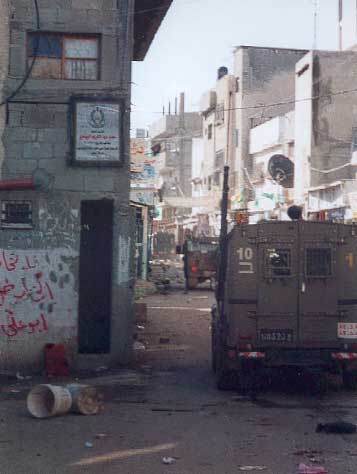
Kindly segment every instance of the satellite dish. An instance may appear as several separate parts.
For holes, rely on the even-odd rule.
[[[287,157],[281,154],[274,154],[270,159],[268,163],[268,170],[270,174],[275,181],[281,185],[286,188],[292,188],[294,184],[294,163]]]
[[[32,176],[34,184],[37,189],[47,189],[50,185],[52,181],[53,177],[43,168],[37,168],[33,171]]]

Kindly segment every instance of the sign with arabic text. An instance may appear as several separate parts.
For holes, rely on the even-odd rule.
[[[74,120],[73,147],[73,159],[75,163],[86,164],[104,164],[109,165],[121,163],[121,132],[122,126],[121,107],[121,103],[116,102],[80,100],[74,100]]]

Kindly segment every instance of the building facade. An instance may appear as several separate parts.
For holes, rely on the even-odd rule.
[[[251,184],[253,189],[252,198],[248,203],[249,217],[249,221],[253,223],[263,219],[274,219],[283,220],[287,218],[287,207],[293,202],[293,184],[294,142],[295,138],[294,127],[294,111],[277,117],[255,127],[250,130],[250,158],[252,162],[253,172],[251,178]],[[277,160],[277,165],[278,170],[282,165],[291,168],[291,176],[287,177],[286,184],[277,180],[272,168],[272,160],[275,156]]]
[[[355,89],[357,70],[356,66],[357,52],[351,51],[334,52],[322,51],[317,51],[309,53],[297,63],[296,70],[295,138],[295,200],[306,206],[307,213],[312,216],[317,212],[324,211],[340,210],[340,214],[349,207],[346,198],[342,207],[340,196],[352,191],[351,182],[356,179],[357,163],[355,159],[357,121],[356,123],[357,100]],[[330,204],[325,203],[330,185]],[[314,198],[320,193],[318,201]],[[316,208],[317,201],[321,207]],[[312,192],[312,202],[309,196]]]
[[[132,223],[129,204],[130,165],[129,154],[129,140],[131,61],[143,59],[153,37],[171,1],[150,1],[150,12],[148,2],[125,0],[82,0],[47,2],[1,1],[0,34],[0,83],[2,100],[0,110],[1,158],[0,200],[2,212],[0,226],[0,279],[2,287],[0,306],[0,348],[3,368],[41,368],[45,343],[64,343],[72,367],[99,359],[104,362],[126,362],[130,356],[132,343],[131,313],[132,275],[130,266],[132,247]]]
[[[155,160],[155,165],[158,178],[156,184],[158,189],[159,199],[158,207],[161,215],[156,218],[155,227],[156,231],[174,233],[176,242],[182,240],[181,233],[184,219],[191,215],[192,203],[192,171],[193,139],[202,136],[202,119],[198,112],[185,112],[184,93],[180,97],[179,111],[174,114],[165,115],[151,126],[149,130],[149,135],[151,139],[151,147]]]
[[[220,226],[220,203],[222,195],[223,177],[223,169],[225,165],[228,165],[232,171],[231,176],[234,177],[235,156],[238,137],[235,125],[235,110],[237,86],[236,77],[230,73],[226,67],[219,68],[215,87],[202,95],[200,102],[200,109],[203,120],[203,151],[204,157],[201,168],[200,184],[200,194],[204,197],[211,199],[206,204],[207,218],[210,231],[209,234],[213,236],[218,235]],[[235,183],[231,180],[231,185]]]
[[[278,48],[265,48],[246,46],[241,46],[235,50],[234,59],[235,68],[234,72],[237,84],[235,115],[235,124],[238,136],[235,159],[233,187],[234,191],[234,198],[232,202],[232,209],[246,208],[251,196],[251,186],[249,181],[254,173],[252,157],[249,150],[250,142],[250,129],[255,127],[273,118],[286,114],[294,109],[295,85],[295,64],[306,54],[306,50],[301,50]]]

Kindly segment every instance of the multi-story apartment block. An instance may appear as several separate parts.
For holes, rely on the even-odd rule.
[[[192,161],[193,139],[202,135],[202,119],[198,112],[184,112],[184,94],[181,94],[180,101],[179,113],[165,115],[151,126],[149,132],[151,140],[153,154],[155,158],[155,168],[158,178],[155,183],[158,188],[161,203],[160,208],[161,212],[160,219],[156,222],[162,230],[174,233],[179,241],[178,230],[183,218],[191,213],[192,179]]]
[[[235,126],[235,109],[237,86],[236,77],[228,72],[227,67],[221,67],[218,71],[218,75],[215,87],[207,92],[201,97],[200,106],[200,111],[203,118],[203,154],[204,158],[201,167],[201,173],[199,186],[201,195],[214,198],[214,202],[210,205],[209,213],[209,226],[213,234],[219,231],[220,208],[219,210],[221,197],[223,180],[223,169],[224,165],[228,165],[234,170],[234,162],[236,146],[238,138]]]
[[[345,219],[345,214],[349,207],[348,194],[353,191],[353,181],[356,185],[357,162],[354,158],[357,140],[357,99],[355,88],[357,73],[357,52],[353,51],[334,52],[322,51],[310,52],[299,61],[296,66],[295,140],[295,201],[306,205],[307,212],[312,217],[317,213],[327,211],[326,217],[332,216],[341,220]]]
[[[234,177],[234,199],[231,206],[238,209],[246,206],[251,197],[249,180],[254,173],[253,162],[250,152],[250,130],[255,127],[271,119],[285,114],[294,109],[295,85],[295,65],[306,53],[306,51],[293,49],[241,46],[235,50],[234,57],[235,67],[234,74],[236,78],[237,88],[235,110],[235,125],[238,137],[235,156]]]

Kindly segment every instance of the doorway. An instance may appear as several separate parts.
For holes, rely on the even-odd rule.
[[[80,261],[79,266],[79,353],[91,354],[110,353],[110,328],[111,306],[112,254],[113,226],[113,201],[107,200],[99,200],[97,201],[81,201],[81,208]]]

